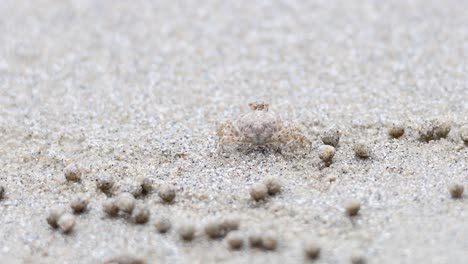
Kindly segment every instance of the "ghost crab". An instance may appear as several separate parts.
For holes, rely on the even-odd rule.
[[[250,111],[242,115],[234,122],[228,121],[220,126],[217,131],[218,139],[218,153],[223,152],[226,145],[231,143],[235,144],[239,147],[245,147],[256,150],[268,150],[278,152],[284,155],[288,155],[297,156],[299,151],[305,151],[311,145],[310,141],[297,126],[289,122],[283,122],[280,116],[276,115],[271,111],[269,111],[269,104],[265,102],[260,101],[249,103]]]

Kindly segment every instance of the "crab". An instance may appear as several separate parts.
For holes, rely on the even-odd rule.
[[[234,144],[239,147],[246,147],[251,150],[268,150],[281,153],[280,154],[297,156],[298,150],[305,150],[311,143],[298,126],[290,122],[283,122],[280,116],[269,110],[269,104],[265,102],[260,101],[249,103],[250,111],[240,116],[234,122],[228,121],[221,125],[217,130],[218,140],[218,153],[224,152],[226,146]]]

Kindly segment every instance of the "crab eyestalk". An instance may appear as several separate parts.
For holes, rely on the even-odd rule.
[[[258,102],[253,102],[249,103],[249,107],[254,111],[266,111],[267,113],[269,106],[269,104],[262,101],[256,101]]]

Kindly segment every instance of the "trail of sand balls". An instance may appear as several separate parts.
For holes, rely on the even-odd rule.
[[[136,198],[145,196],[155,191],[154,184],[150,178],[143,178],[136,187],[114,196],[115,188],[115,181],[111,175],[101,175],[97,180],[97,189],[109,197],[102,205],[103,212],[110,218],[121,217],[135,224],[146,224],[150,219],[150,213],[145,205],[136,205]],[[219,239],[223,238],[227,247],[233,250],[240,250],[245,244],[243,235],[239,232],[240,222],[238,218],[224,218],[208,222],[204,228],[204,232],[210,239]],[[88,212],[89,201],[86,197],[78,196],[70,204],[71,213],[65,208],[54,208],[49,211],[46,221],[54,229],[59,229],[65,234],[71,233],[75,227],[76,219],[74,215]],[[321,140],[324,145],[318,147],[318,156],[327,167],[332,163],[342,134],[338,128],[332,128],[322,133]],[[425,142],[445,138],[451,130],[450,122],[438,119],[428,121],[422,125],[419,131],[419,140]],[[272,176],[266,178],[263,182],[252,185],[249,191],[252,201],[257,202],[264,200],[281,192],[281,182],[278,177]],[[273,250],[277,249],[278,240],[273,232],[266,232],[262,233],[254,230],[248,235],[248,242],[251,247],[267,250]],[[164,184],[158,187],[158,195],[163,203],[174,204],[176,197],[176,189],[170,185]],[[65,179],[70,182],[82,182],[82,170],[75,164],[70,164],[63,171]],[[303,245],[304,256],[312,260],[319,258],[321,251],[320,246],[314,241],[306,241]],[[192,241],[196,233],[196,227],[192,224],[183,224],[178,227],[177,233],[183,241]],[[358,159],[369,159],[372,155],[371,147],[366,142],[357,142],[353,149]],[[163,235],[173,228],[170,218],[160,217],[154,221],[154,228]],[[361,208],[360,202],[356,200],[350,200],[344,206],[346,215],[351,218],[358,216]],[[144,259],[138,257],[124,255],[110,259],[105,263],[145,263]],[[453,199],[462,199],[464,191],[464,186],[458,183],[453,183],[447,188]],[[388,130],[388,135],[392,138],[399,139],[405,134],[405,128],[400,125],[393,124]],[[468,125],[461,128],[460,137],[466,146],[468,144]],[[365,258],[359,254],[351,258],[351,263],[366,263]],[[0,201],[6,198],[6,190],[4,186],[0,186]]]

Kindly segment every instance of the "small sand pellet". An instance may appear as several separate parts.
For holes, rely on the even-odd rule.
[[[153,190],[153,182],[150,177],[146,177],[140,180],[140,185],[142,189],[143,194],[146,195],[152,192]]]
[[[278,241],[277,239],[272,233],[268,232],[264,234],[263,233],[261,243],[263,248],[267,250],[275,250],[277,247]]]
[[[253,231],[249,234],[248,238],[250,246],[254,248],[261,248],[262,246],[262,236],[260,232],[258,231]]]
[[[321,160],[326,163],[331,163],[333,158],[334,157],[336,152],[334,147],[329,145],[323,145],[318,148],[318,155]]]
[[[109,194],[114,186],[114,181],[113,177],[107,174],[102,174],[104,175],[100,175],[97,180],[97,187],[100,191],[104,193]]]
[[[357,157],[364,159],[369,158],[370,154],[370,149],[367,143],[363,142],[357,142],[354,147],[354,151]]]
[[[341,131],[337,128],[335,127],[333,127],[326,130],[326,131],[322,133],[321,138],[322,142],[327,145],[334,146],[332,147],[337,147],[339,143],[341,135]]]
[[[397,139],[401,137],[405,132],[405,128],[400,124],[392,124],[388,130],[388,133],[390,137]]]
[[[453,184],[449,186],[449,191],[451,195],[451,197],[455,199],[459,199],[462,198],[464,191],[464,187],[460,184]]]
[[[306,257],[310,259],[315,259],[319,258],[321,252],[321,248],[313,241],[306,241],[304,245],[304,252]]]
[[[124,212],[125,213],[131,214],[135,206],[135,199],[133,195],[129,193],[126,192],[121,194],[116,198],[116,204],[120,211]]]
[[[68,181],[75,182],[79,182],[81,179],[82,174],[81,170],[76,164],[72,163],[73,164],[70,164],[66,167],[65,168],[63,172],[66,180]]]
[[[172,225],[169,219],[162,217],[161,217],[156,220],[154,225],[155,225],[156,230],[160,233],[166,233],[170,230]]]
[[[67,211],[63,208],[54,208],[49,211],[47,218],[46,217],[47,222],[51,227],[56,228],[58,227],[58,219]]]
[[[270,176],[264,180],[264,183],[267,188],[267,191],[269,195],[275,195],[281,192],[281,184],[279,178],[275,176]]]
[[[150,217],[150,213],[148,209],[144,206],[142,206],[144,205],[136,207],[133,211],[133,215],[134,221],[136,224],[144,224],[148,222]]]
[[[259,201],[266,198],[266,197],[268,193],[268,189],[265,184],[261,183],[256,183],[258,184],[254,184],[250,189],[250,194],[251,198],[255,201]]]
[[[61,215],[58,220],[57,223],[58,227],[65,233],[68,233],[72,231],[75,225],[75,216],[71,215],[73,214],[66,213],[62,215]]]
[[[164,202],[169,203],[173,202],[176,196],[175,188],[169,185],[165,184],[160,188],[159,192],[159,196]]]
[[[116,203],[114,199],[109,199],[103,203],[103,211],[109,216],[113,217],[117,216],[119,212],[119,208]]]
[[[243,247],[244,241],[244,239],[242,235],[238,232],[232,232],[228,234],[225,239],[225,242],[230,249],[237,250]]]
[[[226,231],[221,225],[221,221],[215,220],[216,221],[211,221],[206,224],[204,228],[206,235],[211,238],[214,239],[220,238],[226,235]]]
[[[87,199],[83,197],[77,197],[71,202],[70,206],[74,213],[81,213],[85,211],[86,211],[87,207],[89,203],[88,199]]]
[[[360,202],[355,200],[350,200],[352,201],[348,201],[345,205],[346,214],[351,217],[353,217],[357,215],[359,213],[361,206]]]
[[[184,224],[179,228],[178,232],[181,238],[186,241],[192,241],[194,238],[195,232],[196,230],[194,225],[190,224]]]

